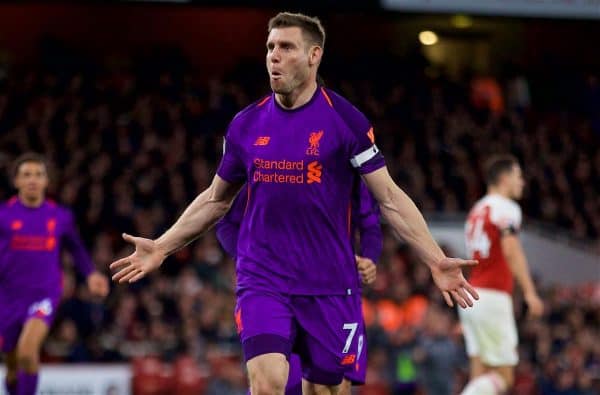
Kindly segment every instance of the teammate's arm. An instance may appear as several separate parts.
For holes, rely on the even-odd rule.
[[[248,191],[247,186],[244,186],[233,202],[230,209],[227,213],[216,225],[216,236],[219,242],[227,254],[232,257],[237,256],[237,245],[241,223],[243,219],[244,214],[247,203],[247,193]]]
[[[240,224],[229,221],[224,217],[216,226],[216,235],[217,239],[227,254],[231,257],[237,256],[237,244],[239,233]]]
[[[148,273],[158,268],[166,257],[188,244],[200,236],[226,214],[241,185],[227,182],[216,174],[211,185],[190,204],[179,218],[165,233],[155,240],[131,236],[124,233],[123,238],[127,241],[135,245],[136,251],[128,256],[114,262],[110,265],[111,269],[122,269],[113,276],[113,280],[121,282],[133,282],[142,278]]]
[[[359,252],[360,256],[356,256],[357,267],[363,283],[367,285],[371,284],[375,281],[377,272],[376,263],[379,259],[383,248],[383,238],[379,216],[378,204],[373,198],[368,190],[367,186],[361,181],[359,193],[359,201],[355,203],[358,207],[358,212],[356,216],[359,235],[359,241],[360,245]]]
[[[87,285],[91,293],[96,296],[105,297],[109,291],[108,281],[106,276],[96,270],[92,261],[76,229],[73,217],[71,213],[67,211],[66,218],[66,229],[63,238],[65,246],[72,256],[75,267],[80,274],[85,277]]]
[[[371,259],[374,263],[379,260],[383,247],[383,238],[379,215],[378,205],[371,195],[366,185],[361,182],[360,191],[360,195],[358,219],[358,225],[360,249],[360,256]]]
[[[477,292],[465,279],[462,273],[461,267],[475,265],[478,261],[447,258],[430,233],[423,217],[414,203],[392,180],[386,167],[382,167],[374,171],[363,175],[364,180],[378,202],[383,216],[390,225],[398,237],[410,244],[421,260],[429,266],[435,283],[442,291],[447,304],[453,307],[452,296],[461,307],[472,306],[473,303],[468,293],[478,300]]]
[[[514,276],[517,280],[523,292],[525,300],[528,306],[530,313],[535,316],[541,316],[543,313],[543,304],[537,293],[535,286],[530,275],[526,257],[519,238],[515,233],[506,233],[501,239],[501,245],[502,251]]]

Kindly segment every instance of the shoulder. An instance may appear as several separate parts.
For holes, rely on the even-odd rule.
[[[522,214],[520,206],[515,201],[501,196],[492,195],[485,198],[491,210],[490,215],[491,221],[499,225],[504,225],[508,222],[515,224],[520,223]]]
[[[16,196],[12,196],[12,197],[5,201],[0,202],[0,210],[7,210],[15,206],[18,201],[18,197]]]
[[[370,123],[365,115],[344,97],[332,90],[322,87],[320,87],[322,93],[332,108],[349,127],[354,131],[363,133],[368,131],[370,127]]]
[[[73,218],[73,214],[72,210],[68,207],[60,204],[53,200],[49,199],[47,201],[47,206],[50,210],[55,212],[57,216],[59,216],[67,221],[71,221]]]
[[[240,111],[235,115],[230,123],[228,133],[229,135],[234,134],[238,131],[243,129],[252,123],[256,118],[264,109],[267,104],[272,100],[272,95],[268,95],[260,99],[249,105]]]

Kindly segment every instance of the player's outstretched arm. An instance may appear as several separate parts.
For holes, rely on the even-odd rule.
[[[148,273],[157,269],[162,263],[166,257],[196,239],[218,221],[227,211],[240,186],[231,184],[216,175],[211,185],[190,204],[179,218],[165,233],[155,240],[132,236],[124,234],[123,239],[135,246],[135,251],[130,255],[114,262],[109,266],[112,270],[120,270],[112,277],[114,281],[123,282],[133,282],[142,278]]]
[[[462,273],[462,267],[475,265],[478,261],[447,257],[433,238],[422,215],[413,202],[392,180],[386,167],[383,167],[370,173],[363,175],[363,179],[379,203],[383,216],[395,232],[397,236],[410,244],[421,260],[429,266],[435,283],[441,290],[448,306],[453,306],[452,298],[462,307],[472,306],[473,302],[471,298],[478,299],[478,295],[474,288],[467,282]]]
[[[526,257],[519,239],[517,235],[513,234],[507,234],[502,237],[501,242],[502,251],[513,274],[517,280],[523,292],[524,297],[529,309],[531,315],[538,317],[543,314],[544,307],[542,302],[538,295],[534,284],[530,275]]]

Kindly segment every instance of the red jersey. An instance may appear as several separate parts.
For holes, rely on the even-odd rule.
[[[479,260],[479,264],[472,269],[469,281],[475,287],[494,289],[511,294],[513,289],[513,275],[503,253],[501,245],[501,237],[505,234],[518,232],[521,225],[521,209],[514,201],[499,195],[494,194],[486,196],[477,202],[469,213],[465,227],[466,250],[470,258]]]

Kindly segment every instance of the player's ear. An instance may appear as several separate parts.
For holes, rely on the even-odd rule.
[[[322,57],[323,51],[323,50],[319,45],[314,45],[310,47],[309,52],[309,65],[311,66],[318,65],[320,62]]]

